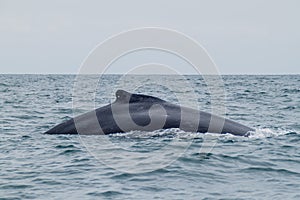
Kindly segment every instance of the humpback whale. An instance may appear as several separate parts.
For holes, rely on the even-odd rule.
[[[188,131],[204,133],[208,132],[224,134],[227,133],[240,136],[246,136],[250,131],[254,131],[254,129],[228,119],[205,112],[175,104],[169,102],[156,97],[142,94],[133,94],[123,90],[118,90],[116,93],[116,100],[112,103],[68,120],[55,126],[46,132],[46,134],[108,134],[124,132],[128,132],[134,130],[151,131],[160,129],[177,128]]]

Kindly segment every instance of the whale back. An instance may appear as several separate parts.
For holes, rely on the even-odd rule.
[[[113,103],[81,115],[57,125],[45,133],[51,134],[78,134],[78,130],[82,134],[106,134],[131,131],[132,130],[139,130],[150,131],[157,130],[156,126],[149,126],[152,120],[158,120],[157,123],[161,122],[164,117],[166,117],[163,129],[170,128],[179,128],[186,131],[199,132],[205,133],[206,132],[211,131],[215,133],[230,133],[236,135],[242,135],[246,136],[247,132],[255,130],[248,127],[228,119],[208,113],[170,103],[159,98],[142,94],[133,94],[123,90],[118,90],[116,93],[116,99]],[[121,129],[116,121],[116,117],[125,122]],[[223,122],[223,128],[219,130],[219,122]],[[152,106],[159,103],[158,107]],[[163,108],[165,112],[161,112],[161,108]],[[214,123],[210,123],[212,119],[214,119]],[[131,119],[135,123],[129,123]],[[215,122],[217,126],[212,126]],[[98,128],[100,124],[101,129]],[[129,115],[125,114],[129,112]],[[150,116],[151,113],[152,119]]]

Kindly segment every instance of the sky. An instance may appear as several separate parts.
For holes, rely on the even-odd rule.
[[[111,36],[126,30],[143,27],[159,27],[177,30],[191,37],[203,46],[214,61],[222,74],[300,74],[300,28],[299,24],[300,14],[300,1],[294,0],[211,0],[207,1],[197,0],[193,1],[159,0],[94,1],[65,0],[39,1],[29,0],[25,1],[9,0],[0,0],[0,73],[35,73],[42,74],[53,73],[57,74],[70,73],[77,73],[83,61],[96,46]],[[140,62],[163,62],[167,60],[173,60],[169,62],[180,68],[187,68],[186,73],[194,73],[183,63],[167,55],[155,52],[143,52],[124,59],[110,69],[109,73],[122,73],[126,67],[136,64],[136,60]]]

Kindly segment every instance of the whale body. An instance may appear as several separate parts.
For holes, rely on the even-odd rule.
[[[46,132],[46,134],[108,134],[126,132],[134,130],[151,131],[160,129],[179,128],[185,131],[188,131],[204,133],[208,132],[224,134],[226,133],[230,133],[234,135],[245,136],[251,131],[254,131],[254,129],[228,119],[205,112],[182,106],[171,103],[156,97],[140,94],[133,94],[119,89],[116,93],[116,100],[110,104],[68,120],[62,123],[57,125]]]

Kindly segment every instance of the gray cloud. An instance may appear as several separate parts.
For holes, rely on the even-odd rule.
[[[91,49],[111,35],[129,29],[138,27],[151,26],[165,27],[178,30],[194,38],[206,48],[218,66],[222,73],[246,74],[277,73],[300,73],[300,62],[298,58],[300,50],[300,29],[297,24],[300,17],[298,10],[300,3],[295,0],[281,1],[261,0],[246,1],[232,0],[220,1],[215,0],[209,1],[173,1],[169,0],[161,1],[157,0],[151,1],[76,1],[72,0],[58,1],[31,1],[1,0],[0,5],[0,30],[1,34],[0,41],[0,73],[76,73],[81,63]],[[119,72],[117,69],[111,73]]]

